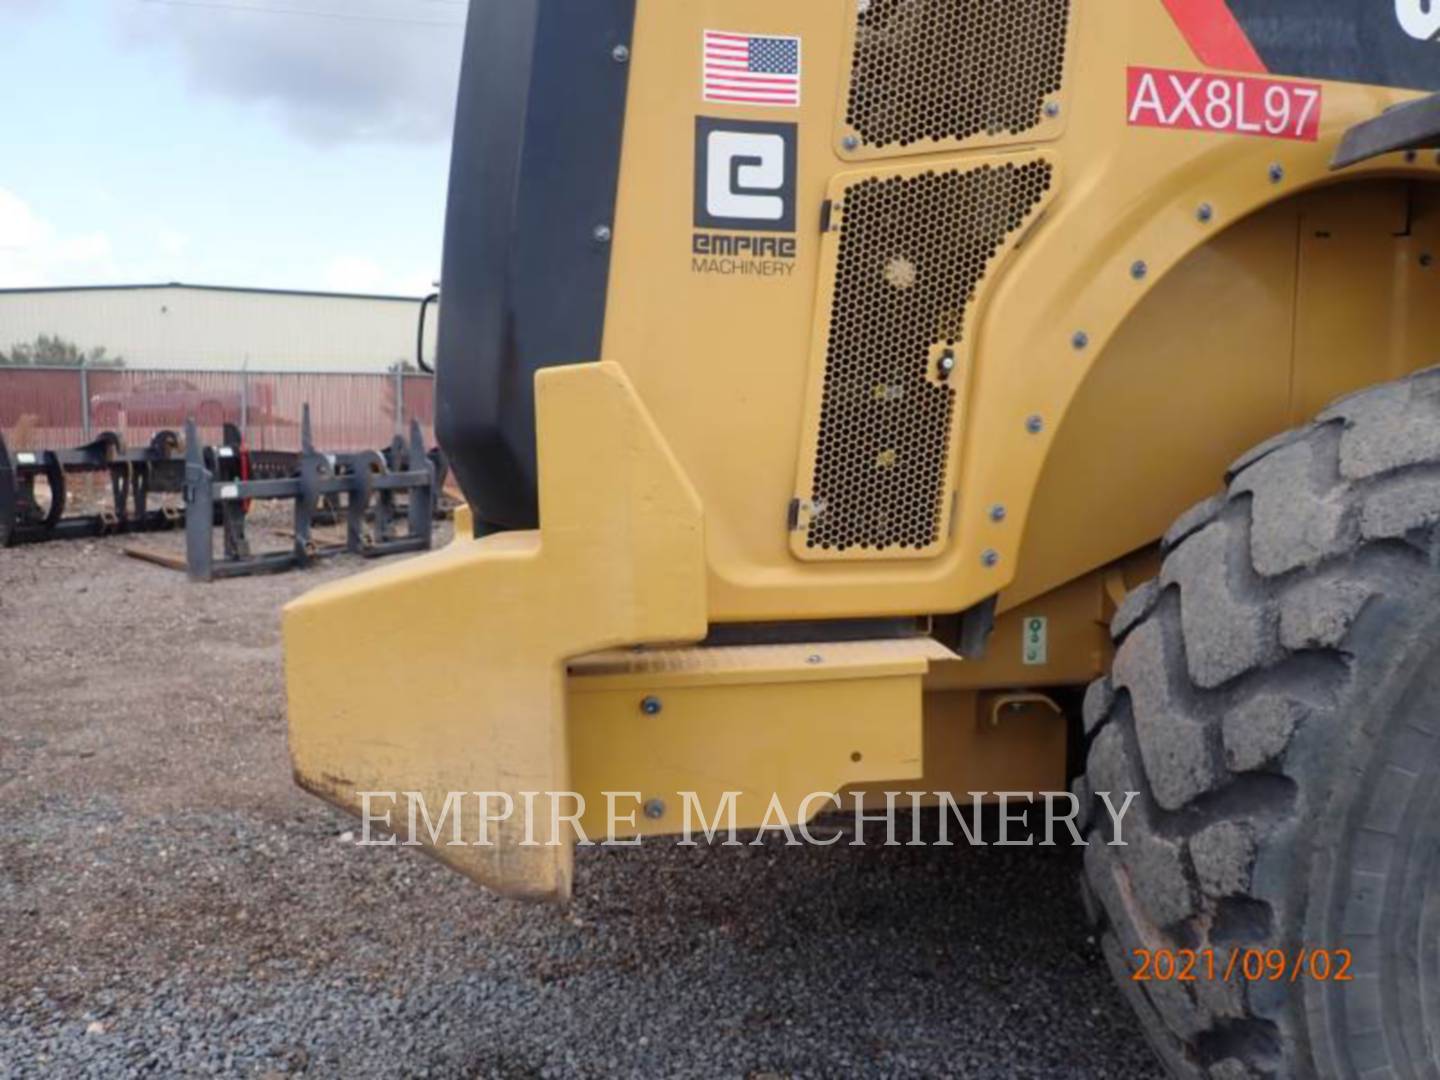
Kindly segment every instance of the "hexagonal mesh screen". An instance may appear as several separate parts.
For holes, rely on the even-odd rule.
[[[870,147],[907,146],[923,141],[965,140],[980,135],[1021,134],[1039,124],[1047,97],[1061,89],[1071,0],[859,0],[847,117],[850,128]]]
[[[845,189],[812,481],[805,547],[830,552],[925,549],[940,540],[956,391],[937,371],[936,349],[961,343],[967,309],[994,258],[1011,235],[1020,229],[1052,184],[1052,166],[1042,159],[1027,162],[864,179]]]

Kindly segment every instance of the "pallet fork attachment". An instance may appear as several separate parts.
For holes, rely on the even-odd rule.
[[[426,452],[420,427],[412,421],[409,440],[381,451],[324,454],[314,448],[309,406],[302,411],[302,448],[290,467],[276,455],[256,459],[237,444],[207,450],[198,440],[193,419],[186,423],[187,453],[185,472],[186,567],[191,580],[202,581],[277,572],[307,566],[317,559],[347,552],[369,558],[401,553],[430,550],[438,487],[436,466]],[[293,543],[287,550],[253,553],[246,529],[251,503],[258,501],[291,501],[294,505]],[[337,506],[344,515],[347,539],[341,545],[321,545],[313,536],[313,527],[332,519]],[[217,519],[223,535],[223,556],[215,557],[213,532]],[[248,461],[256,463],[254,471],[241,467]],[[260,478],[245,477],[256,470]]]

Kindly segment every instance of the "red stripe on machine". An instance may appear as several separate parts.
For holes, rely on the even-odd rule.
[[[1128,68],[1127,119],[1130,125],[1257,136],[1266,138],[1314,141],[1318,138],[1322,106],[1322,87],[1315,83],[1138,67]]]
[[[1199,61],[1207,66],[1242,72],[1265,74],[1268,69],[1225,0],[1164,0],[1165,6]]]

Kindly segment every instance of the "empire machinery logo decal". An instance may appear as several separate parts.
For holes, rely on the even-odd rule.
[[[692,272],[724,276],[786,278],[794,273],[796,252],[797,124],[696,117]]]

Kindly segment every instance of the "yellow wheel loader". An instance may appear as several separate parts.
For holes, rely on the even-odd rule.
[[[370,820],[375,792],[405,793],[453,813],[419,837],[431,853],[500,894],[563,902],[571,893],[573,844],[535,841],[536,819],[613,839],[681,833],[694,806],[728,805],[739,828],[801,822],[827,808],[814,792],[1075,792],[1085,843],[1085,898],[1116,976],[1176,1077],[1437,1076],[1440,1027],[1440,369],[1440,130],[1440,4],[1404,0],[471,0],[450,190],[437,369],[439,435],[468,501],[462,534],[446,549],[319,588],[284,615],[292,755],[301,786]],[[1123,839],[1103,799],[1132,793]],[[467,792],[485,811],[458,813]]]

